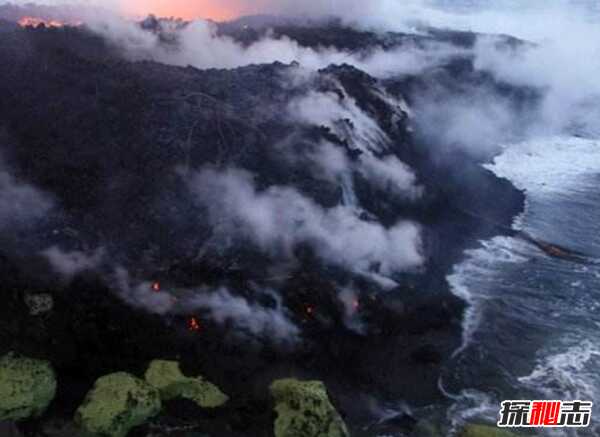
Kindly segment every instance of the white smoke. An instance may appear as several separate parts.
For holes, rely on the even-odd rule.
[[[473,52],[475,70],[491,75],[498,82],[517,87],[530,87],[540,94],[541,101],[524,112],[517,112],[509,97],[501,95],[498,91],[475,85],[461,94],[424,95],[415,105],[416,119],[425,135],[434,138],[438,144],[462,148],[474,153],[485,153],[496,149],[499,144],[543,135],[572,134],[595,136],[600,135],[600,84],[596,79],[600,73],[600,31],[597,25],[600,14],[593,23],[576,8],[567,9],[556,6],[537,10],[489,12],[465,16],[463,20],[481,17],[477,30],[509,33],[530,38],[535,44],[524,45],[516,50],[499,43],[499,38],[490,36],[479,36]]]
[[[127,270],[122,267],[116,267],[111,277],[121,298],[126,302],[133,306],[142,308],[149,312],[161,315],[165,315],[172,311],[177,302],[174,296],[169,293],[163,292],[156,292],[153,288],[153,283],[149,281],[145,281],[132,278]]]
[[[343,92],[343,88],[339,87],[338,91],[343,93],[343,95],[333,92],[324,92],[312,91],[290,103],[288,111],[293,118],[312,125],[328,127],[340,137],[352,141],[351,146],[365,153],[382,152],[389,143],[389,138],[382,130],[374,119],[362,111],[355,100]]]
[[[359,334],[364,334],[366,327],[359,314],[360,304],[358,295],[352,288],[344,288],[339,292],[338,297],[344,308],[344,321],[346,328]]]
[[[416,177],[412,170],[408,166],[392,155],[382,158],[378,158],[373,155],[367,154],[360,157],[360,164],[358,169],[367,180],[379,187],[383,191],[411,198],[420,198],[424,190],[421,186],[416,185]]]
[[[258,190],[250,173],[236,168],[221,172],[208,168],[197,173],[188,182],[199,203],[207,209],[207,216],[216,236],[226,239],[232,236],[252,242],[264,252],[280,259],[292,259],[295,247],[303,243],[310,245],[323,261],[359,273],[372,272],[387,276],[420,266],[423,262],[419,227],[411,222],[400,222],[388,229],[375,222],[365,220],[352,208],[341,206],[329,209],[323,208],[293,188],[273,186],[262,191]]]
[[[597,135],[600,131],[597,126],[600,119],[600,85],[596,79],[600,71],[600,32],[596,26],[590,27],[580,21],[577,26],[578,32],[569,32],[566,25],[563,32],[557,31],[561,38],[548,39],[535,46],[522,51],[516,56],[504,50],[499,49],[489,38],[480,38],[476,50],[476,67],[481,70],[490,72],[500,79],[508,83],[524,86],[537,87],[544,90],[544,96],[536,125],[531,128],[544,133],[553,133],[571,127],[576,127]]]
[[[292,101],[289,105],[288,112],[291,118],[314,126],[324,126],[354,149],[363,152],[353,163],[335,146],[326,142],[320,143],[318,149],[309,156],[316,167],[324,171],[325,175],[339,179],[350,178],[353,171],[359,172],[373,185],[385,192],[411,199],[419,198],[423,193],[423,188],[417,184],[417,179],[412,169],[392,155],[381,157],[382,153],[390,152],[392,145],[388,135],[383,131],[374,118],[360,109],[355,99],[346,94],[343,88],[338,83],[337,92],[322,92],[312,91],[305,95]],[[402,101],[395,100],[380,90],[378,95],[398,111],[406,110],[406,104]],[[398,119],[404,114],[397,114]]]
[[[510,141],[515,134],[527,137],[571,133],[593,136],[600,134],[599,124],[600,118],[600,84],[596,79],[600,73],[600,11],[596,2],[554,1],[535,1],[524,2],[494,1],[491,7],[466,9],[460,12],[445,10],[423,15],[434,26],[496,34],[503,34],[522,38],[533,43],[515,50],[498,43],[498,37],[480,36],[473,52],[476,70],[491,74],[495,79],[509,85],[536,88],[541,94],[541,103],[524,114],[518,114],[503,96],[475,87],[468,93],[450,98],[425,101],[420,116],[425,131],[433,134],[437,128],[442,129],[437,138],[447,138],[446,143],[467,147],[470,151],[480,152],[505,141]]]
[[[456,94],[443,91],[438,96],[426,95],[417,97],[415,104],[415,122],[423,136],[429,139],[429,144],[436,144],[440,153],[451,155],[458,148],[469,152],[474,155],[487,156],[496,151],[501,140],[508,141],[518,128],[530,121],[520,119],[520,114],[516,113],[512,107],[509,99],[501,97],[491,90],[472,87],[469,92]]]
[[[277,304],[276,308],[266,308],[256,304],[252,304],[242,297],[232,295],[227,288],[223,287],[206,293],[199,293],[185,302],[186,310],[203,309],[208,310],[213,321],[221,325],[232,323],[237,330],[256,336],[262,336],[288,343],[294,343],[298,339],[299,329],[287,316],[282,308],[281,303],[276,293],[270,293],[275,299]]]
[[[299,330],[288,317],[283,308],[279,297],[274,291],[266,290],[267,294],[273,297],[275,304],[271,309],[251,302],[240,296],[235,296],[225,286],[214,289],[206,287],[199,287],[195,289],[175,290],[166,289],[158,291],[154,289],[152,282],[133,279],[125,268],[119,267],[115,269],[113,277],[121,297],[130,304],[155,314],[164,315],[186,315],[199,310],[206,311],[209,318],[218,325],[231,325],[238,335],[262,338],[268,338],[282,343],[293,344],[298,340]]]
[[[101,265],[104,259],[105,253],[103,249],[98,249],[92,253],[88,253],[81,251],[65,251],[57,246],[53,246],[43,251],[42,254],[49,262],[53,269],[67,280],[71,280],[78,274],[85,271],[92,271],[98,269]]]
[[[93,30],[103,35],[135,58],[150,59],[173,65],[186,66],[190,65],[201,69],[212,68],[232,68],[254,64],[260,64],[278,62],[288,63],[297,62],[306,69],[316,70],[335,64],[349,64],[378,77],[386,77],[399,74],[415,74],[427,68],[442,64],[450,58],[465,53],[465,51],[444,43],[430,42],[417,45],[408,41],[402,48],[387,50],[377,47],[361,52],[355,52],[347,50],[339,50],[333,47],[303,47],[296,41],[284,36],[276,37],[269,33],[258,40],[246,46],[230,37],[217,34],[217,26],[212,22],[204,20],[195,20],[182,28],[172,31],[178,42],[177,50],[160,43],[159,36],[143,30],[136,22],[106,13],[98,13],[87,17],[86,22]]]
[[[315,176],[323,176],[331,182],[337,182],[347,174],[351,168],[351,164],[343,149],[332,144],[326,141],[323,141],[317,145],[316,150],[304,153],[313,166],[309,167],[314,170]]]
[[[269,289],[262,291],[273,299],[274,305],[268,308],[255,303],[251,303],[243,297],[234,295],[225,287],[211,288],[202,286],[192,289],[182,289],[163,287],[155,288],[156,282],[133,277],[125,267],[118,266],[105,276],[109,284],[114,287],[121,298],[129,304],[154,314],[165,316],[170,315],[186,315],[198,310],[204,310],[212,321],[220,325],[231,325],[237,335],[261,338],[268,338],[284,344],[295,344],[299,339],[299,330],[288,317],[278,294]],[[50,263],[52,268],[66,280],[70,280],[79,273],[86,271],[93,271],[104,274],[103,267],[111,268],[108,264],[102,265],[106,260],[105,251],[101,249],[88,253],[77,251],[68,252],[56,247],[51,247],[41,253]]]
[[[375,76],[384,77],[395,74],[416,73],[426,68],[441,64],[446,60],[463,52],[446,44],[432,43],[421,46],[409,44],[403,48],[385,51],[379,47],[365,53],[356,53],[328,47],[311,48],[302,46],[297,42],[285,36],[277,38],[269,34],[246,47],[229,37],[217,35],[215,25],[211,22],[199,20],[193,22],[178,33],[180,40],[180,51],[155,51],[156,55],[160,61],[177,65],[190,65],[200,68],[231,68],[253,64],[271,63],[277,61],[289,64],[295,62],[308,69],[317,70],[333,64],[350,64]]]
[[[17,179],[11,173],[5,166],[0,156],[0,231],[23,229],[33,225],[47,215],[54,206],[54,202],[50,195],[43,192],[32,185]]]

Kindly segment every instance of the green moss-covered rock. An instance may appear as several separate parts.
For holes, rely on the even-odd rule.
[[[518,435],[498,427],[484,425],[470,424],[465,427],[459,437],[518,437]]]
[[[85,434],[102,437],[125,437],[129,430],[144,423],[150,418],[158,414],[161,408],[161,402],[158,390],[144,381],[129,374],[121,372],[112,374],[99,378],[76,413],[75,419],[78,425]]]
[[[326,389],[323,383],[318,381],[301,381],[293,379],[283,379],[272,382],[270,389],[276,403],[275,408],[277,415],[274,428],[276,437],[345,437],[349,435],[345,424],[329,400]]]
[[[228,401],[228,397],[216,386],[200,377],[193,378],[187,377],[182,373],[178,362],[172,361],[156,360],[151,362],[149,367],[145,374],[145,378],[147,382],[159,390],[162,399],[166,401],[176,398],[182,398],[190,400],[194,402],[201,407],[206,408],[213,408],[221,406]]]
[[[0,358],[0,421],[16,421],[41,415],[46,409],[56,394],[56,379],[55,374],[48,362],[18,357],[12,354]]]

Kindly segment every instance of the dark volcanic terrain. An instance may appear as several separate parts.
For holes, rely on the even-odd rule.
[[[414,406],[444,401],[437,384],[440,371],[460,344],[464,303],[450,292],[445,278],[451,267],[475,241],[502,233],[522,207],[523,195],[481,168],[478,161],[466,154],[451,160],[436,159],[436,145],[418,131],[402,102],[437,90],[459,94],[467,87],[489,85],[524,106],[534,95],[496,83],[475,70],[468,55],[417,76],[394,77],[381,81],[349,65],[332,66],[307,76],[299,65],[267,64],[224,70],[169,66],[150,61],[130,62],[115,45],[83,28],[22,28],[0,21],[0,207],[16,209],[0,212],[0,276],[4,301],[0,308],[0,356],[10,350],[51,361],[59,375],[59,393],[50,411],[39,421],[23,425],[34,435],[52,435],[48,422],[69,418],[97,377],[120,369],[139,374],[152,358],[177,358],[188,373],[201,372],[232,396],[227,408],[203,414],[187,403],[174,402],[155,425],[187,424],[213,436],[262,436],[271,434],[272,416],[267,386],[276,377],[296,376],[323,379],[354,435],[373,435],[379,405],[402,399]],[[201,168],[221,173],[235,167],[252,173],[258,193],[275,186],[293,188],[326,211],[345,202],[340,183],[313,169],[303,153],[324,142],[332,144],[351,162],[358,162],[363,152],[352,142],[358,128],[345,118],[335,119],[335,128],[290,116],[290,106],[313,92],[337,96],[342,103],[352,101],[390,140],[376,157],[395,157],[411,167],[424,193],[418,200],[394,195],[358,171],[351,175],[356,199],[362,210],[361,220],[388,228],[403,219],[420,224],[424,265],[395,274],[396,285],[384,291],[377,281],[324,259],[311,241],[294,245],[292,254],[266,250],[244,239],[226,244],[216,237],[214,218],[221,204],[199,203],[189,185]],[[283,311],[299,330],[293,338],[274,337],[250,330],[240,332],[234,321],[219,324],[206,309],[154,311],[144,292],[124,291],[113,270],[125,270],[134,289],[155,281],[175,295],[196,287],[225,288],[257,307]],[[424,37],[363,33],[333,24],[307,28],[291,24],[276,26],[274,36],[284,35],[310,48],[321,45],[353,50],[396,46],[423,38],[469,48],[474,44],[474,34],[433,31]],[[55,246],[66,252],[104,253],[104,262],[79,265],[67,279],[42,253]],[[361,330],[350,328],[338,290],[350,284],[356,289]],[[265,29],[242,22],[223,25],[218,30],[249,45]],[[24,295],[51,293],[54,308],[41,316],[31,316]],[[405,416],[389,426],[410,431],[415,421]],[[203,320],[200,332],[187,329],[190,316]],[[19,206],[2,191],[17,190]]]

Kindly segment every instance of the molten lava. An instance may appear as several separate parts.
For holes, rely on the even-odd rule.
[[[187,325],[187,327],[190,332],[199,332],[201,329],[201,325],[199,321],[196,317],[192,317],[188,320]]]
[[[161,290],[161,286],[159,282],[154,282],[151,287],[154,292],[160,292]]]
[[[45,19],[43,18],[27,16],[20,19],[17,23],[22,27],[37,27],[41,25],[50,28],[61,28],[67,26],[78,26],[82,25],[82,22],[65,22],[53,19]]]

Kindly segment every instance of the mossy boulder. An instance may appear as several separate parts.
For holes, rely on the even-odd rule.
[[[144,423],[150,418],[159,413],[161,409],[161,400],[158,390],[142,380],[124,372],[120,372],[101,377],[96,382],[93,388],[87,395],[83,403],[76,412],[75,420],[85,435],[104,437],[125,437],[131,429]]]
[[[0,421],[17,421],[31,417],[36,417],[42,414],[54,398],[57,386],[55,374],[49,362],[19,357],[10,353],[0,359]]]
[[[194,378],[185,376],[180,369],[179,363],[175,361],[156,360],[151,362],[145,374],[145,378],[148,383],[159,390],[162,400],[167,401],[176,398],[182,398],[190,400],[194,402],[202,408],[213,408],[221,406],[228,401],[228,396],[223,393],[218,387],[199,376]]]
[[[274,427],[275,437],[345,437],[349,435],[346,426],[338,413],[328,398],[326,387],[319,381],[301,381],[294,379],[283,379],[272,382],[270,389],[276,404],[275,409],[277,416]]]
[[[513,433],[504,429],[492,426],[484,425],[472,424],[466,425],[459,437],[518,437],[518,434]]]
[[[52,295],[47,293],[41,293],[39,294],[27,294],[24,296],[24,300],[29,309],[30,315],[35,316],[39,316],[52,311],[54,305],[54,301]]]

